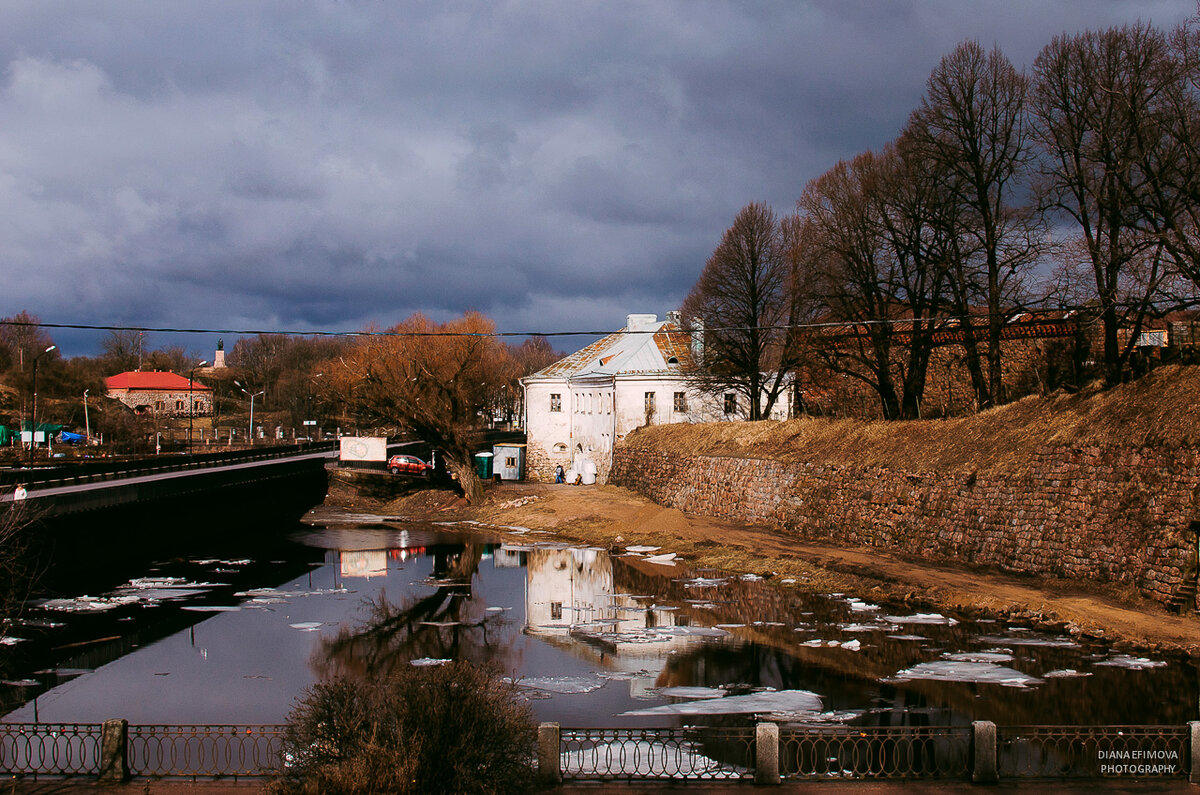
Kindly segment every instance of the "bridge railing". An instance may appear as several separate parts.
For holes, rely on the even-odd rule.
[[[283,445],[215,453],[187,454],[172,454],[148,459],[85,462],[61,466],[12,469],[0,471],[0,488],[22,485],[43,488],[111,480],[174,471],[192,470],[255,461],[293,457],[304,453],[329,452],[337,449],[337,441],[323,441],[291,445]]]

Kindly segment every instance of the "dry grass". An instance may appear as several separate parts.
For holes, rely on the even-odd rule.
[[[1060,392],[1044,397],[1032,397],[972,416],[952,419],[894,422],[807,418],[785,422],[729,423],[654,426],[627,436],[626,445],[686,455],[720,455],[850,466],[899,468],[911,471],[1023,471],[1036,450],[1045,446],[1078,447],[1118,445],[1195,445],[1200,439],[1200,366],[1175,366],[1162,367],[1142,379],[1104,391],[1095,385],[1075,394]]]

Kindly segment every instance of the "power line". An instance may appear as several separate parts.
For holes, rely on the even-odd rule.
[[[177,334],[207,334],[252,336],[265,335],[356,338],[375,337],[537,337],[607,336],[615,330],[521,331],[504,332],[402,331],[377,330],[371,331],[351,331],[209,328],[188,328],[41,322],[6,319],[0,319],[0,326],[55,329],[147,332]],[[973,322],[990,320],[994,313],[973,313],[967,316],[953,315],[939,315],[917,318],[870,319],[816,322],[762,326],[756,328],[761,331],[811,330],[865,326],[908,325],[919,323]],[[1064,306],[1051,309],[1032,309],[995,313],[999,317],[1008,319],[1030,312],[1059,312],[1070,313],[1097,308],[1084,306]],[[719,332],[748,331],[755,327],[746,326],[716,326],[692,329],[696,331]],[[656,329],[634,330],[616,329],[627,334],[658,334]],[[1131,308],[1135,304],[1122,305],[1118,307]]]

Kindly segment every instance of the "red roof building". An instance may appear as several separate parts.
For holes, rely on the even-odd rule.
[[[164,416],[187,416],[189,412],[189,398],[192,405],[192,416],[211,416],[213,405],[212,390],[198,381],[189,382],[188,378],[172,372],[157,372],[127,371],[105,379],[109,397],[119,400],[138,413],[152,413]]]

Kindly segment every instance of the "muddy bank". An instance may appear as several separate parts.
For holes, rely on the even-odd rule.
[[[579,487],[547,484],[507,484],[489,487],[483,504],[471,507],[446,490],[411,491],[389,499],[364,495],[350,483],[333,482],[327,506],[436,520],[470,519],[494,526],[510,526],[552,531],[558,539],[606,547],[642,544],[677,553],[689,567],[710,567],[737,573],[755,573],[771,579],[795,579],[787,586],[817,592],[849,592],[866,598],[977,616],[993,616],[1021,624],[1062,630],[1076,636],[1098,638],[1133,648],[1200,656],[1200,617],[1172,615],[1137,594],[1045,577],[1016,577],[989,571],[906,559],[874,549],[795,541],[766,528],[689,515],[657,504],[624,489],[610,486]]]

